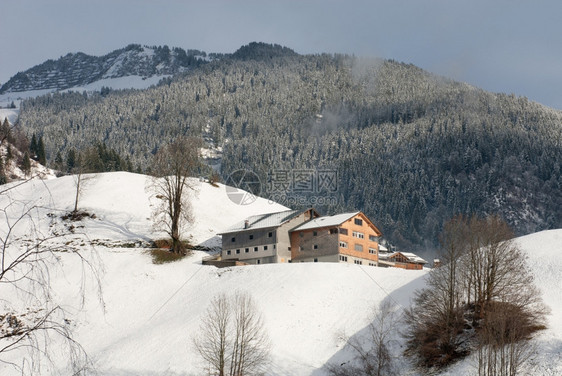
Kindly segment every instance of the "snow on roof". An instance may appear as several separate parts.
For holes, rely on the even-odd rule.
[[[405,252],[396,252],[389,256],[391,258],[396,255],[398,254],[402,254],[405,257],[411,262],[416,263],[425,264],[428,262],[422,258],[418,256],[413,253]]]
[[[305,223],[291,230],[292,231],[309,229],[336,226],[337,226],[358,214],[360,212],[356,212],[339,214],[331,216],[319,217]]]
[[[380,244],[379,245],[379,251],[386,252],[389,250],[384,246]]]
[[[279,226],[293,218],[299,214],[303,212],[303,210],[287,210],[285,211],[278,212],[256,215],[252,216],[242,221],[237,223],[223,232],[224,234],[226,233],[246,231],[264,228],[278,227]],[[248,225],[246,228],[246,221],[248,221]]]

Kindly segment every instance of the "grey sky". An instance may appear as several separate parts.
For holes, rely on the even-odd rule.
[[[69,52],[81,51],[89,54],[102,55],[131,43],[147,45],[164,45],[199,49],[208,52],[231,52],[252,41],[276,43],[289,47],[300,53],[336,52],[367,56],[377,56],[415,64],[432,72],[466,82],[496,92],[514,93],[562,110],[562,11],[562,1],[486,0],[370,0],[299,0],[270,1],[266,0],[209,0],[193,1],[167,0],[2,0],[0,10],[0,83],[17,73],[49,59],[55,59]]]

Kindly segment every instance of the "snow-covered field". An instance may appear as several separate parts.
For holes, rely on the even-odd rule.
[[[76,338],[85,348],[101,375],[202,375],[201,365],[191,341],[210,301],[218,293],[234,293],[237,289],[251,293],[264,317],[272,345],[272,361],[268,375],[323,375],[322,367],[327,361],[344,359],[346,355],[338,335],[344,333],[349,336],[363,332],[374,310],[387,299],[406,307],[414,290],[424,286],[426,271],[411,271],[344,264],[315,263],[262,265],[220,269],[200,264],[206,253],[200,252],[178,262],[155,265],[144,249],[96,245],[94,249],[104,267],[102,273],[103,305],[91,293],[82,309],[77,304],[76,291],[82,272],[77,259],[66,253],[60,253],[62,266],[50,277],[55,299],[73,312],[72,324]],[[79,206],[97,217],[82,220],[83,228],[56,241],[83,244],[89,255],[92,251],[88,243],[100,239],[106,243],[143,241],[160,237],[151,227],[151,206],[155,202],[146,191],[146,176],[122,172],[96,175],[87,181]],[[548,329],[539,335],[535,375],[562,375],[562,261],[559,255],[562,250],[562,230],[553,230],[518,238],[518,243],[530,254],[530,262],[545,300],[552,310]],[[239,206],[229,200],[224,186],[214,187],[205,182],[194,181],[196,192],[193,198],[195,223],[185,231],[193,244],[218,245],[217,233],[250,215],[283,210],[283,206],[260,199],[247,206]],[[43,181],[35,180],[0,196],[0,207],[5,208],[9,200],[16,203],[7,210],[8,216],[14,219],[21,211],[21,205],[32,202],[39,207],[33,213],[36,225],[42,233],[64,228],[64,224],[46,213],[62,214],[72,208],[74,197],[73,176]],[[450,369],[447,374],[471,374],[473,370],[469,359]],[[20,297],[0,287],[0,307]],[[51,374],[64,363],[65,355],[53,358],[55,366],[45,364],[43,374]],[[10,366],[0,363],[0,375],[17,374]],[[14,236],[25,236],[30,227],[23,223]],[[401,363],[402,374],[417,374],[408,364]],[[19,362],[22,353],[11,353],[8,360]],[[88,279],[87,291],[93,291],[92,281]]]

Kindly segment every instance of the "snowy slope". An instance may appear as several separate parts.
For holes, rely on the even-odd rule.
[[[2,122],[7,118],[10,123],[10,124],[14,124],[19,116],[19,108],[14,109],[8,108],[0,108],[0,122],[4,123]],[[10,102],[6,102],[9,103],[4,106],[8,106]],[[2,106],[1,103],[0,106]]]
[[[322,366],[328,361],[346,359],[338,336],[344,331],[348,336],[364,331],[373,310],[386,300],[390,299],[402,306],[407,306],[414,290],[423,287],[426,271],[411,271],[344,264],[315,263],[263,265],[221,269],[201,265],[201,259],[206,253],[196,251],[193,256],[171,264],[154,265],[144,249],[98,246],[94,247],[103,264],[102,282],[104,306],[91,296],[82,310],[76,304],[76,287],[82,273],[77,260],[70,255],[61,252],[62,268],[51,278],[56,299],[75,312],[72,322],[76,337],[88,352],[102,375],[201,375],[201,365],[191,343],[207,306],[213,297],[220,292],[231,293],[240,289],[251,293],[263,315],[272,344],[273,359],[268,375],[323,375]],[[88,181],[81,202],[81,208],[95,214],[97,218],[83,220],[84,227],[60,240],[66,242],[76,238],[89,240],[134,241],[155,238],[149,218],[153,201],[146,190],[146,176],[127,173],[104,173]],[[560,374],[562,363],[562,300],[551,291],[559,291],[562,279],[562,270],[559,256],[562,230],[531,235],[518,240],[524,249],[536,256],[531,263],[547,302],[552,308],[549,329],[540,334],[539,374],[550,375]],[[207,183],[195,181],[198,194],[193,197],[195,224],[184,232],[190,235],[192,243],[217,244],[217,233],[243,218],[255,214],[283,210],[282,206],[260,199],[248,206],[238,206],[229,200],[223,185],[216,189]],[[53,222],[44,214],[68,210],[73,204],[73,177],[66,177],[24,185],[11,191],[9,196],[21,203],[32,200],[41,205],[35,218],[40,231],[48,232]],[[447,371],[450,375],[472,373],[469,359]],[[54,358],[55,366],[45,365],[47,375],[64,364],[64,354]],[[14,374],[12,368],[0,363],[0,375]],[[405,362],[401,365],[404,374],[416,374]],[[12,217],[21,212],[16,205],[8,211]],[[6,206],[7,195],[1,195],[0,202],[2,208]],[[16,235],[24,235],[27,231],[24,225]],[[16,297],[0,291],[9,300]]]

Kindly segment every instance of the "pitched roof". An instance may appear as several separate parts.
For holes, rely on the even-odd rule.
[[[239,222],[222,232],[222,234],[247,231],[258,229],[278,227],[307,210],[286,210],[286,211],[263,214],[251,216],[240,222]],[[246,228],[246,222],[247,221],[248,225]]]
[[[292,231],[311,229],[335,226],[339,225],[360,213],[359,211],[356,212],[339,214],[331,216],[319,217],[305,223],[291,230]]]
[[[401,254],[409,260],[410,262],[422,264],[426,264],[428,262],[422,258],[418,256],[413,253],[405,252],[396,252],[389,256],[389,259],[398,254]]]

